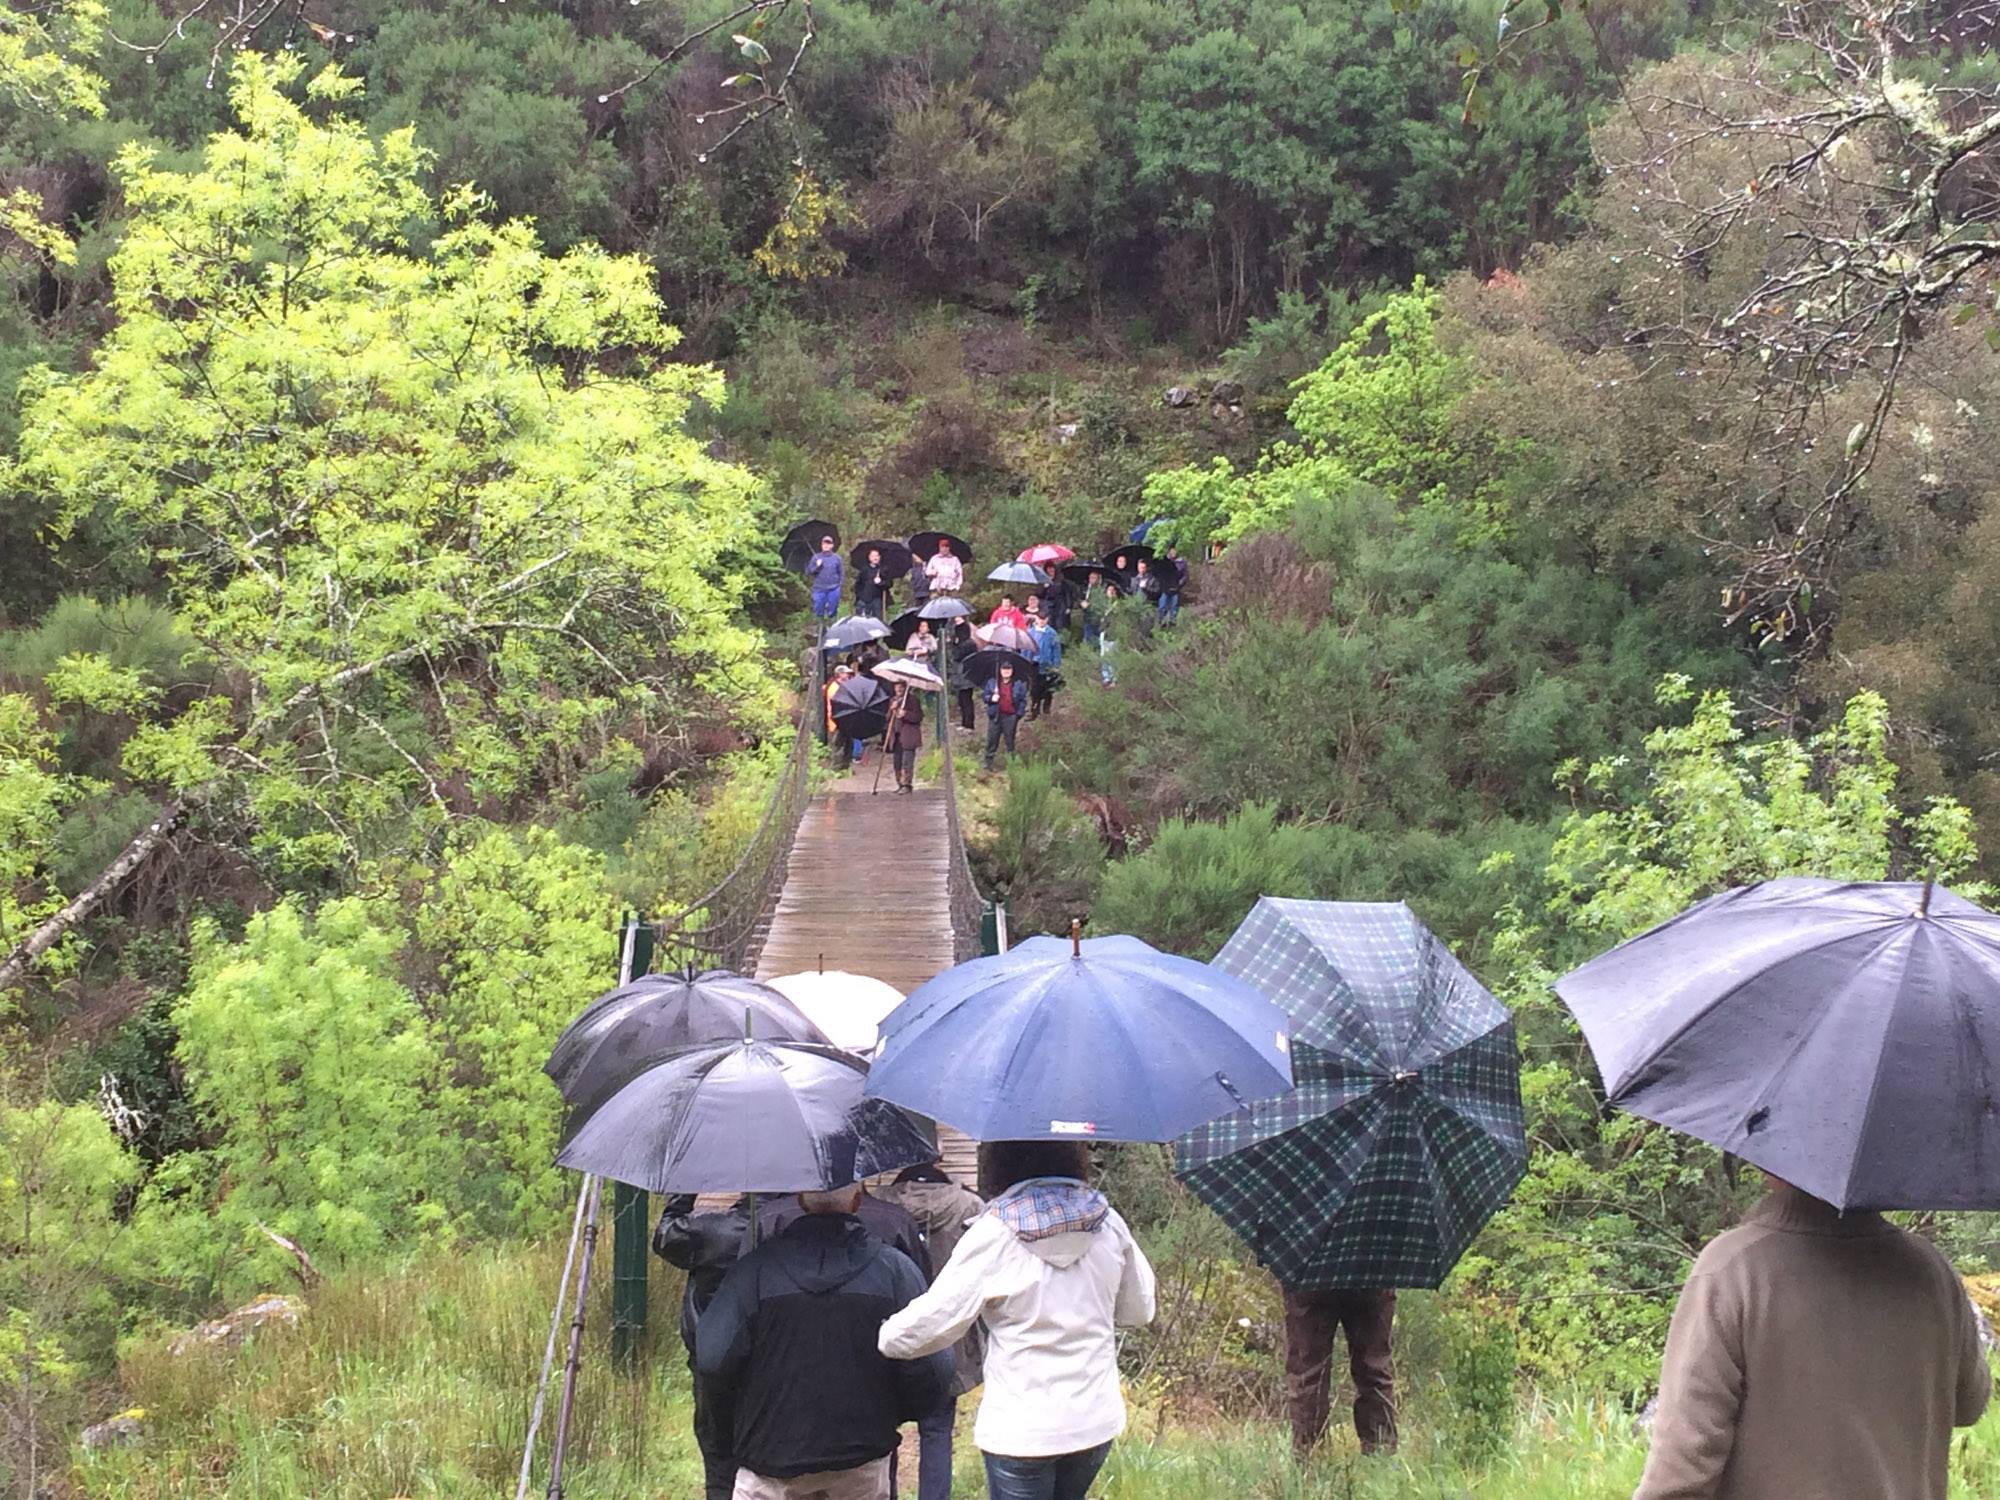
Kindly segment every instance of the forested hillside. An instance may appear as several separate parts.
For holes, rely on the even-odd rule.
[[[0,1488],[17,1495],[493,1493],[512,1476],[521,1316],[565,1221],[549,1041],[610,978],[618,913],[673,914],[731,867],[791,741],[807,601],[777,542],[809,514],[859,537],[948,529],[996,560],[1048,539],[1094,554],[1150,519],[1195,562],[1180,622],[1122,646],[1115,687],[1081,666],[1003,777],[963,776],[976,872],[1022,932],[1089,925],[1208,958],[1261,894],[1407,900],[1514,1010],[1522,1036],[1531,1175],[1441,1293],[1408,1309],[1414,1476],[1437,1493],[1618,1494],[1676,1290],[1694,1254],[1752,1195],[1733,1159],[1612,1112],[1552,977],[1717,890],[1779,873],[1941,880],[1977,899],[2000,869],[2000,324],[1991,182],[2000,115],[1991,7],[1968,3],[1402,0],[774,0],[702,9],[663,0],[0,0],[0,1142]],[[1274,1296],[1148,1147],[1112,1164],[1178,1309],[1126,1353],[1156,1450],[1123,1456],[1115,1495],[1373,1493],[1274,1477]],[[679,1368],[583,1432],[578,1494],[683,1493]],[[265,1291],[312,1296],[297,1348],[194,1370],[164,1353],[170,1332]],[[133,1403],[160,1409],[151,1452],[80,1457],[76,1429]],[[1979,1214],[1917,1221],[1968,1273],[1999,1269],[2000,1231]],[[1993,1421],[1957,1449],[1954,1495],[2000,1494]],[[439,1424],[432,1445],[355,1439],[404,1421]],[[1552,1486],[1602,1444],[1604,1490]],[[393,1306],[449,1308],[414,1330]]]

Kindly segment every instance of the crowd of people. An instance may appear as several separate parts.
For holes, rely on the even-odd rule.
[[[1004,592],[981,626],[971,614],[948,620],[919,619],[902,650],[908,657],[941,677],[962,731],[977,732],[982,707],[986,733],[982,767],[990,773],[1015,752],[1018,724],[1050,713],[1063,686],[1065,639],[1096,657],[1100,683],[1115,686],[1117,645],[1147,639],[1156,628],[1177,624],[1190,569],[1176,546],[1169,544],[1157,558],[1135,544],[1094,563],[1047,571],[1047,582],[1025,592],[1017,605],[1013,591]],[[908,581],[910,609],[918,609],[935,598],[960,596],[966,588],[965,562],[949,538],[939,538],[928,557],[890,558],[881,547],[866,547],[852,571],[852,614],[886,621],[897,612],[897,584]],[[833,698],[841,683],[871,672],[891,655],[878,640],[855,648],[831,665],[826,684],[826,728],[839,768],[863,762],[868,745],[840,734],[833,717]],[[838,618],[850,568],[832,534],[823,536],[801,569],[811,592],[813,616],[819,624]],[[883,746],[895,759],[898,792],[911,789],[905,770],[921,745],[923,712],[916,692],[900,691]],[[1020,632],[1019,665],[1005,661],[975,672],[980,653],[990,651],[986,631],[997,625]]]
[[[1154,1272],[1128,1227],[1091,1180],[1089,1147],[1070,1142],[994,1142],[979,1150],[984,1200],[931,1165],[913,1167],[873,1192],[861,1185],[701,1213],[690,1196],[668,1200],[654,1234],[655,1252],[688,1273],[680,1326],[692,1373],[695,1430],[707,1500],[883,1500],[893,1496],[902,1426],[916,1427],[919,1500],[949,1500],[958,1401],[976,1387],[982,1391],[972,1437],[983,1454],[990,1500],[1083,1500],[1127,1419],[1116,1363],[1115,1329],[1149,1323],[1155,1308]]]

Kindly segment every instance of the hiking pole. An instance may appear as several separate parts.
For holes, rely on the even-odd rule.
[[[598,1235],[598,1219],[602,1196],[602,1178],[590,1175],[584,1180],[588,1205],[584,1217],[582,1247],[561,1402],[552,1441],[551,1464],[547,1500],[562,1500],[562,1479],[570,1421],[573,1414],[586,1316],[588,1287]],[[629,985],[634,969],[638,924],[634,915],[628,911],[620,950],[619,987]]]
[[[908,691],[906,684],[899,684],[896,695],[892,702],[888,725],[884,731],[874,779],[871,789],[871,795],[879,794],[879,782],[883,759],[888,757],[890,736],[897,732],[904,694]]]
[[[590,1179],[586,1178],[580,1186],[567,1253],[551,1318],[544,1356],[531,1413],[515,1496],[515,1500],[526,1500],[537,1438],[546,1408],[546,1401],[563,1315],[584,1221],[590,1190]]]
[[[573,1414],[577,1382],[579,1376],[589,1280],[598,1236],[598,1215],[602,1192],[602,1179],[590,1178],[589,1207],[584,1229],[582,1255],[579,1267],[562,1397],[552,1442],[550,1477],[546,1494],[549,1500],[563,1500],[563,1473],[569,1425]]]

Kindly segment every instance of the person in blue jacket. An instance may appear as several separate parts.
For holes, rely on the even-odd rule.
[[[1052,706],[1052,699],[1062,655],[1062,647],[1059,632],[1049,620],[1038,616],[1033,619],[1028,632],[1035,648],[1033,659],[1038,669],[1030,693],[1030,708],[1028,716],[1031,720],[1039,717]]]
[[[804,571],[812,596],[812,611],[815,616],[824,619],[832,619],[838,615],[844,577],[844,562],[837,551],[835,537],[825,534],[820,541],[820,549],[808,559]]]

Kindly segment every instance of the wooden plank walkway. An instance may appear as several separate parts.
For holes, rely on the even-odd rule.
[[[942,792],[922,785],[909,795],[895,794],[891,767],[883,765],[880,793],[873,793],[876,747],[859,771],[837,782],[806,807],[791,849],[785,879],[758,956],[755,976],[762,979],[824,967],[877,978],[906,994],[953,964],[954,945],[949,902],[950,828]],[[966,1186],[976,1186],[976,1147],[958,1131],[939,1125],[944,1170]]]

